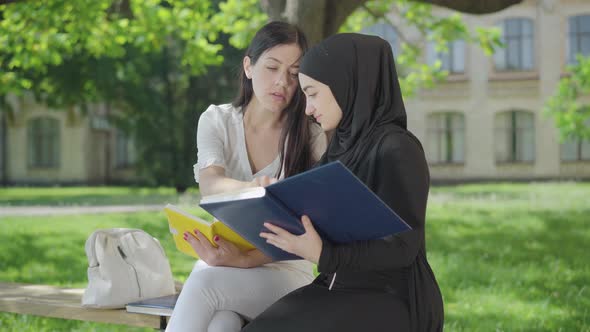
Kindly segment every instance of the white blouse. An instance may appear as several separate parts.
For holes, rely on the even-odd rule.
[[[279,170],[280,164],[280,156],[256,174],[252,174],[252,170],[249,162],[246,145],[244,129],[243,113],[240,108],[233,107],[230,103],[221,105],[211,105],[201,116],[198,122],[197,138],[198,160],[194,167],[194,175],[196,182],[199,182],[199,171],[213,165],[223,167],[227,177],[242,181],[251,181],[257,177],[264,176],[275,177]],[[311,142],[312,156],[313,160],[319,160],[327,148],[327,137],[319,125],[314,124],[311,128]],[[267,264],[265,266],[273,268],[297,270],[311,276],[313,273],[313,264],[304,260],[295,260],[293,261],[284,261]]]
[[[194,167],[195,182],[199,182],[199,171],[213,165],[225,168],[225,176],[236,180],[248,182],[257,177],[264,176],[275,177],[279,170],[280,160],[279,156],[264,168],[253,175],[248,157],[244,129],[243,113],[240,108],[233,107],[231,104],[211,105],[201,116],[198,122],[197,138],[198,160]],[[320,126],[314,124],[311,128],[311,142],[312,156],[313,160],[319,160],[327,147],[327,138]]]

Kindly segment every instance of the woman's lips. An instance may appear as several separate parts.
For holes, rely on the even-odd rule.
[[[284,95],[283,94],[275,93],[271,93],[272,98],[277,101],[285,101],[286,99]]]

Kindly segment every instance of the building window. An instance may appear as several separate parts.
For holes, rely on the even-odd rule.
[[[435,46],[435,42],[429,42],[427,45],[427,63],[432,66],[437,60],[441,62],[441,70],[447,71],[451,74],[457,74],[464,73],[465,69],[465,43],[462,39],[447,43],[447,52],[437,52]]]
[[[429,115],[427,120],[428,126],[427,132],[428,138],[428,158],[430,163],[463,163],[465,146],[464,142],[465,132],[465,124],[464,115],[460,113],[438,113]]]
[[[117,168],[126,168],[134,166],[136,159],[135,152],[135,148],[133,140],[126,135],[122,130],[118,130],[116,136],[116,153],[115,164]]]
[[[360,31],[360,33],[370,35],[378,36],[387,41],[391,46],[395,57],[397,57],[400,52],[398,37],[395,28],[387,23],[381,22],[365,28]]]
[[[60,122],[56,119],[43,117],[45,118],[38,118],[28,121],[27,131],[28,139],[28,166],[31,168],[58,168],[60,159]]]
[[[502,71],[525,71],[532,70],[534,66],[534,44],[533,23],[531,19],[516,18],[514,19],[507,19],[500,23],[500,28],[502,31],[501,40],[505,46],[496,50],[494,55],[495,65],[496,69]]]
[[[500,163],[515,162],[533,162],[535,158],[534,123],[534,113],[525,111],[508,111],[496,115],[495,120],[495,128],[496,132],[495,143],[496,161]]]
[[[576,139],[569,139],[561,144],[561,161],[590,161],[590,140]]]
[[[568,61],[571,65],[577,63],[576,55],[580,54],[586,56],[590,56],[590,15],[581,15],[577,16],[569,17],[569,38]]]

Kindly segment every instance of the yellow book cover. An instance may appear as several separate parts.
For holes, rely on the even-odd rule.
[[[219,235],[224,239],[231,242],[244,251],[255,249],[255,247],[238,234],[219,221],[209,222],[192,215],[173,205],[167,204],[164,209],[168,220],[170,231],[172,233],[177,249],[186,254],[196,258],[199,258],[189,243],[183,239],[183,234],[187,231],[194,235],[194,229],[198,229],[209,241],[212,245],[216,246],[213,240],[214,235]]]

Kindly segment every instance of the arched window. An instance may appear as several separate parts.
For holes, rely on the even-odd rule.
[[[502,71],[526,71],[534,69],[534,42],[533,21],[525,18],[514,18],[510,19],[506,19],[499,24],[502,33],[501,38],[505,48],[497,48],[494,55],[495,65],[496,69]]]
[[[447,113],[438,113],[430,114],[427,119],[427,124],[428,160],[432,163],[464,163],[465,137],[465,122],[463,114],[455,112],[449,112]]]
[[[31,168],[58,168],[60,160],[60,122],[56,119],[44,117],[29,120],[27,125],[28,143],[28,166]]]
[[[500,163],[513,162],[532,162],[535,158],[535,139],[534,116],[533,112],[523,111],[508,111],[506,112],[498,113],[495,118],[495,143],[496,161]]]

